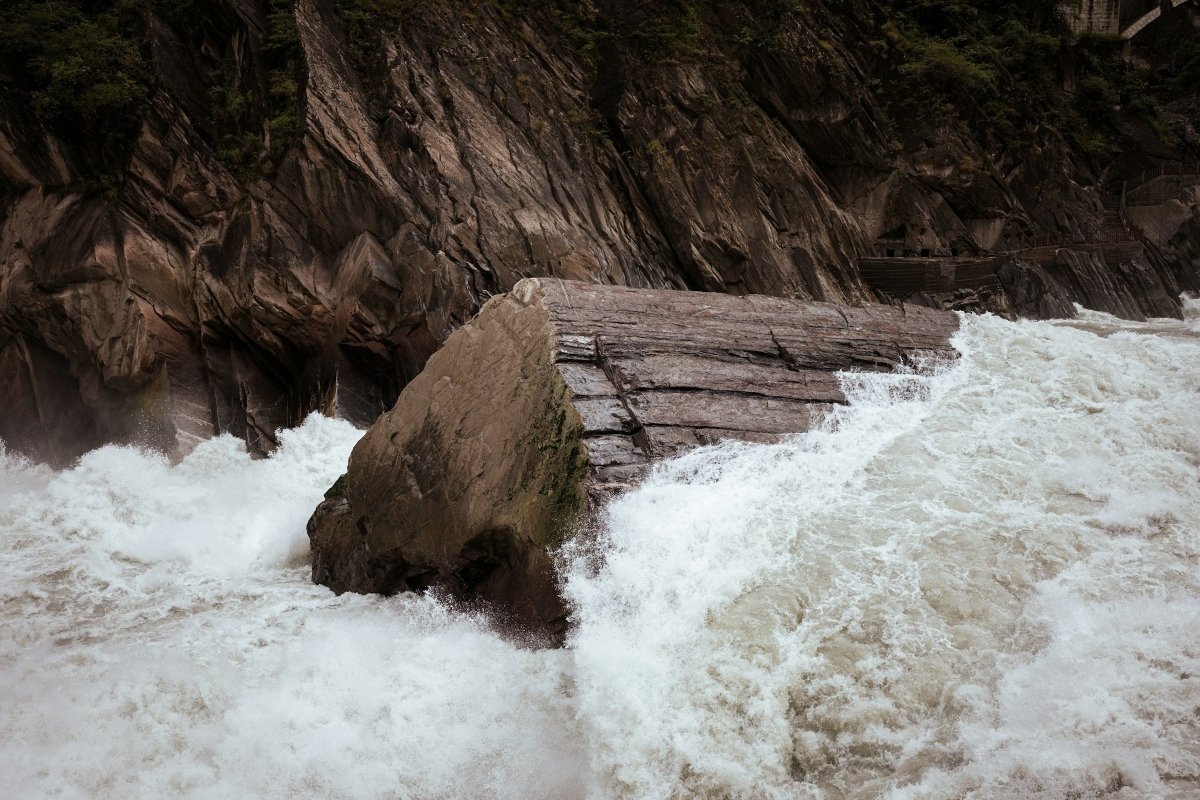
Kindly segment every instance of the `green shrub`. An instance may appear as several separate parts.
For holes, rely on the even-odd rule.
[[[935,39],[920,40],[910,49],[908,58],[900,69],[903,85],[907,87],[916,101],[939,104],[948,103],[958,107],[975,106],[995,95],[999,87],[998,75],[991,66],[975,60],[949,42]]]
[[[303,116],[301,82],[303,73],[302,50],[293,12],[294,0],[269,0],[268,24],[265,39],[264,57],[267,87],[268,128],[270,135],[269,157],[276,160],[303,133]]]
[[[1086,120],[1095,124],[1102,124],[1108,121],[1112,116],[1119,103],[1119,96],[1117,90],[1105,76],[1096,74],[1086,76],[1079,81],[1076,96],[1076,105]]]
[[[218,0],[20,0],[0,6],[0,58],[39,118],[61,138],[77,147],[96,175],[84,181],[110,188],[115,185],[130,143],[136,135],[154,89],[148,22],[153,14],[164,21],[186,41],[207,34],[219,42],[226,33],[210,29],[224,12]],[[267,28],[263,40],[261,74],[239,75],[231,51],[211,74],[209,119],[200,121],[220,161],[245,178],[268,167],[302,132],[301,95],[302,68],[298,34],[292,14],[293,0],[267,0]],[[263,120],[270,126],[270,148],[262,138]]]
[[[97,4],[86,4],[77,0],[25,0],[0,7],[0,52],[21,88],[29,94],[34,111],[51,126],[73,139],[86,132],[92,139],[125,135],[142,113],[150,93],[151,75],[143,48],[145,39],[145,20],[140,6],[131,0]]]
[[[1096,157],[1109,154],[1119,137],[1118,114],[1134,113],[1154,125],[1159,114],[1145,85],[1145,77],[1120,57],[1120,43],[1089,37],[1076,38],[1065,25],[1057,0],[894,0],[883,30],[900,58],[888,102],[895,116],[920,119],[932,108],[959,117],[985,146],[1021,156],[1040,132],[1056,132]],[[1079,76],[1074,93],[1064,88],[1063,62],[1076,61]]]

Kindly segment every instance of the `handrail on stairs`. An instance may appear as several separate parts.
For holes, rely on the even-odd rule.
[[[1126,181],[1124,193],[1127,204],[1130,201],[1145,204],[1148,199],[1151,204],[1180,196],[1186,188],[1183,178],[1193,178],[1189,183],[1200,182],[1200,160],[1194,162],[1174,161],[1162,161],[1157,168],[1143,171],[1134,182]],[[1169,191],[1164,191],[1159,198],[1153,193],[1151,184],[1165,177],[1179,177],[1179,183]]]

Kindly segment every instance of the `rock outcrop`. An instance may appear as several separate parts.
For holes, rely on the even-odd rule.
[[[260,453],[272,448],[274,432],[317,408],[366,425],[391,404],[433,351],[489,298],[531,275],[623,285],[772,295],[852,304],[870,297],[856,262],[886,246],[911,254],[950,255],[997,249],[1030,234],[1095,230],[1104,216],[1094,171],[1059,141],[1015,161],[995,160],[951,118],[939,131],[888,115],[880,88],[895,73],[897,54],[886,42],[887,6],[868,2],[742,6],[716,3],[682,19],[669,4],[616,1],[570,4],[589,29],[554,4],[445,2],[372,5],[413,7],[406,19],[364,32],[348,28],[347,3],[322,0],[197,0],[188,4],[148,3],[145,51],[155,78],[127,143],[106,149],[47,126],[0,57],[0,404],[0,440],[57,464],[107,441],[139,441],[179,453],[214,433],[232,432]],[[1074,300],[1119,313],[1178,313],[1174,290],[1200,288],[1192,221],[1149,270],[1109,270],[1090,262],[1052,284],[1064,298],[1029,297],[1026,307],[1050,313]],[[1098,289],[1082,288],[1096,269],[1106,273]],[[1023,279],[1021,291],[1035,293],[1042,282]],[[296,70],[280,72],[278,48]]]
[[[489,601],[523,626],[556,635],[566,623],[547,549],[562,541],[598,502],[636,481],[654,460],[728,438],[765,442],[807,429],[831,404],[845,402],[834,371],[873,371],[953,356],[949,339],[959,324],[954,314],[922,308],[873,305],[847,307],[766,297],[618,288],[549,279],[526,279],[506,295],[491,299],[476,318],[453,334],[352,452],[347,474],[335,484],[309,523],[314,579],[338,591],[389,593],[438,585],[461,596]]]

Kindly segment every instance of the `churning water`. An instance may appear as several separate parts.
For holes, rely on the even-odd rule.
[[[702,450],[663,466],[645,486],[612,505],[603,530],[562,555],[577,627],[564,651],[533,651],[498,635],[483,620],[429,597],[336,597],[308,582],[304,522],[360,434],[342,423],[311,417],[269,460],[251,461],[232,438],[210,440],[178,465],[130,448],[101,448],[58,474],[3,456],[0,477],[0,795],[15,798],[820,798],[1200,798],[1200,323],[1193,319],[1132,324],[1089,312],[1073,323],[1014,323],[968,316],[956,340],[964,358],[941,374],[845,376],[851,402],[819,430],[776,446],[731,446]]]

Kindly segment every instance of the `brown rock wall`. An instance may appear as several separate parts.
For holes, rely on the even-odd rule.
[[[952,125],[933,138],[907,134],[878,107],[872,85],[881,68],[871,48],[880,20],[872,3],[809,4],[771,34],[770,47],[709,35],[684,56],[647,51],[637,22],[646,5],[617,0],[581,5],[604,35],[583,43],[552,4],[433,2],[372,42],[351,38],[330,2],[298,0],[293,9],[301,71],[295,113],[302,124],[294,142],[273,140],[268,119],[241,121],[238,136],[262,136],[263,154],[250,164],[231,163],[216,101],[231,73],[252,112],[262,101],[265,4],[262,0],[203,0],[204,24],[184,31],[152,18],[149,32],[156,82],[148,109],[103,192],[92,186],[91,151],[55,138],[33,115],[13,83],[0,74],[0,397],[16,410],[0,421],[0,439],[59,463],[103,442],[135,440],[183,452],[199,438],[230,431],[260,453],[271,448],[275,431],[318,409],[366,424],[390,405],[435,349],[488,299],[532,275],[617,285],[749,293],[853,304],[869,297],[856,263],[885,242],[904,252],[963,255],[1044,230],[1088,232],[1103,220],[1099,194],[1084,186],[1090,175],[1069,153],[1048,150],[1004,175],[978,167],[989,157]],[[1193,247],[1182,233],[1159,264],[1106,267],[1095,291],[1087,288],[1094,264],[1054,286],[1063,297],[1031,299],[1029,308],[1058,309],[1071,300],[1105,302],[1120,313],[1176,313],[1173,290],[1197,283]]]

